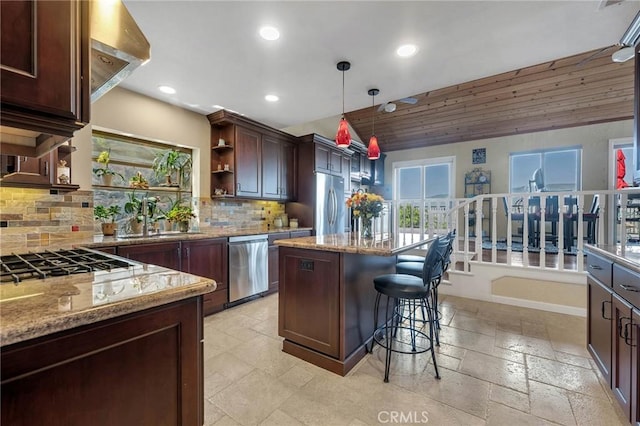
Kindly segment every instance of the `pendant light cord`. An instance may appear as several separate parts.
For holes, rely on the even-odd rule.
[[[372,95],[372,135],[375,135],[375,95]]]
[[[342,70],[342,89],[343,93],[342,106],[342,118],[344,118],[345,102],[344,104],[345,94],[345,72],[346,71]]]

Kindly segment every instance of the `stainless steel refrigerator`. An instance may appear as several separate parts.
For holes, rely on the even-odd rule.
[[[316,192],[315,215],[315,231],[316,235],[321,235],[343,233],[345,229],[346,213],[346,209],[344,193],[344,180],[342,177],[334,176],[322,173],[316,173]]]

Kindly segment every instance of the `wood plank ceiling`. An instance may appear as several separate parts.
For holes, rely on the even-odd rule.
[[[548,130],[633,118],[634,80],[634,60],[615,64],[611,59],[611,54],[618,47],[612,46],[561,59],[416,95],[418,102],[413,105],[396,102],[397,108],[393,113],[379,112],[375,105],[375,131],[383,152]],[[366,144],[371,134],[372,107],[345,113],[347,120]]]

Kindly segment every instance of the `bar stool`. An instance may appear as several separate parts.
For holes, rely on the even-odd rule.
[[[431,307],[434,311],[433,315],[436,327],[435,332],[436,344],[439,345],[440,315],[438,308],[438,288],[444,274],[449,268],[451,261],[451,255],[453,251],[453,243],[455,239],[456,230],[451,230],[446,237],[441,237],[436,244],[438,253],[442,261],[442,267],[438,270],[434,271],[432,275],[431,290]],[[402,262],[396,264],[396,273],[412,275],[421,278],[423,277],[423,262]],[[423,304],[423,322],[426,321],[424,313],[425,306]],[[435,240],[432,244],[435,244]]]
[[[377,343],[386,349],[385,356],[385,372],[384,381],[388,382],[390,364],[392,352],[407,354],[416,354],[430,351],[435,370],[435,377],[440,380],[434,348],[434,326],[433,313],[430,304],[431,287],[434,275],[437,271],[442,269],[442,262],[438,250],[439,239],[437,239],[430,245],[424,260],[422,278],[405,274],[388,274],[375,277],[373,281],[377,293],[374,310],[374,324],[375,328],[370,353],[372,352],[374,344]],[[425,303],[428,326],[428,335],[416,327],[416,313],[418,303]],[[387,296],[385,315],[385,322],[378,328],[378,315],[381,295]],[[394,348],[394,344],[406,346],[411,349],[402,349]],[[404,312],[408,307],[408,315],[405,316]],[[408,320],[408,326],[404,320]]]

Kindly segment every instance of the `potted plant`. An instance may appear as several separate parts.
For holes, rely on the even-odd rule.
[[[139,170],[136,174],[129,179],[129,186],[130,188],[141,189],[147,189],[149,188],[149,184],[147,180],[142,174]]]
[[[141,234],[144,219],[143,204],[143,198],[136,197],[135,191],[127,194],[128,200],[124,206],[124,211],[131,216],[129,223],[131,232],[133,234]],[[150,218],[154,216],[158,199],[157,197],[145,197],[147,200],[147,217]]]
[[[196,217],[191,207],[177,204],[172,207],[169,211],[166,216],[169,221],[178,223],[178,230],[181,232],[187,232],[189,228],[189,223],[191,219]]]
[[[121,207],[118,205],[112,205],[108,207],[108,208],[102,205],[96,205],[94,208],[94,218],[102,221],[101,226],[103,235],[107,236],[111,236],[115,234],[116,225],[115,220],[117,216],[121,213]]]
[[[189,154],[173,149],[160,151],[156,156],[153,162],[153,169],[158,179],[164,177],[165,179],[163,186],[179,186],[189,175],[192,163],[191,157]],[[172,175],[174,171],[177,172],[178,183],[172,183]]]
[[[120,173],[116,172],[109,167],[110,157],[110,150],[106,150],[101,152],[98,157],[96,161],[103,166],[99,167],[93,168],[93,172],[96,176],[101,177],[104,185],[107,186],[111,186],[112,182],[113,175],[119,176],[123,180],[125,179]]]

